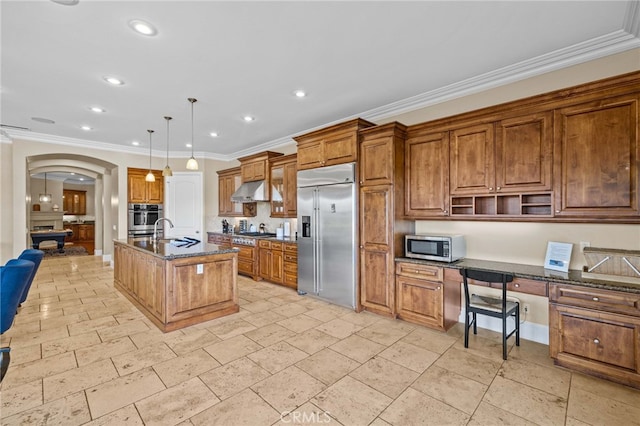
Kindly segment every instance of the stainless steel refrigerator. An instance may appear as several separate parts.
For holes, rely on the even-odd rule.
[[[299,171],[297,175],[297,185],[298,277],[298,293],[309,294],[346,307],[355,308],[356,298],[356,249],[357,233],[356,220],[357,214],[356,207],[355,162],[315,169]]]

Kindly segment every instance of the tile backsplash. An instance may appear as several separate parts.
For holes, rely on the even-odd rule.
[[[246,219],[249,226],[253,223],[258,231],[260,223],[264,223],[266,227],[266,232],[270,232],[275,233],[278,227],[283,227],[286,220],[290,223],[292,237],[294,236],[297,228],[297,218],[291,218],[287,219],[281,218],[270,218],[271,210],[270,202],[257,202],[257,213],[255,217],[232,217],[216,216],[207,218],[206,230],[209,232],[222,232],[222,220],[225,219],[233,226],[237,232],[240,220]]]

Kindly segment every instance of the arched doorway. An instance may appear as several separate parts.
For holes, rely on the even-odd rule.
[[[111,260],[111,255],[113,251],[113,245],[112,240],[118,237],[114,230],[118,228],[118,182],[117,165],[100,159],[87,156],[71,154],[48,154],[36,155],[27,157],[26,178],[26,192],[27,196],[26,211],[27,224],[31,224],[31,214],[34,204],[38,203],[38,200],[31,200],[31,176],[35,174],[60,172],[67,173],[76,173],[94,178],[93,199],[93,206],[95,229],[94,243],[95,255],[102,255],[105,260]],[[28,247],[31,241],[26,241]]]

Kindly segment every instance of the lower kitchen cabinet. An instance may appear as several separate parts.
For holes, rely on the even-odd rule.
[[[284,243],[283,247],[284,261],[283,283],[285,286],[297,289],[297,277],[298,279],[297,270],[298,265],[297,250],[297,244],[293,243]]]
[[[445,331],[457,323],[460,312],[460,281],[454,281],[445,282],[444,277],[444,268],[428,265],[398,261],[396,265],[396,309],[398,318],[439,330]]]
[[[259,254],[259,273],[260,277],[269,281],[279,284],[283,283],[284,260],[283,249],[283,244],[279,242],[274,242],[267,240],[258,240]]]
[[[554,360],[555,364],[638,388],[640,388],[640,295],[622,292],[551,283],[549,296],[550,300],[550,307],[549,311],[550,355]]]
[[[258,279],[259,274],[258,273],[257,261],[258,253],[258,248],[253,246],[241,245],[234,245],[234,248],[239,248],[238,257],[238,273],[244,275],[248,276],[255,280]]]

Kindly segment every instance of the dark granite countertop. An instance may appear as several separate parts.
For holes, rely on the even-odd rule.
[[[168,240],[161,239],[154,245],[150,237],[139,237],[117,240],[113,241],[119,243],[163,259],[169,260],[181,258],[239,252],[237,248],[223,248],[218,245],[205,242],[201,242],[191,246],[186,246],[182,247],[171,244]]]
[[[629,283],[627,282],[602,280],[584,276],[581,270],[571,270],[567,273],[545,269],[541,266],[482,260],[478,259],[464,259],[450,263],[423,260],[403,257],[398,257],[396,261],[433,265],[453,269],[471,268],[483,270],[509,273],[517,277],[541,281],[550,281],[561,283],[579,285],[587,287],[621,291],[640,294],[640,284]]]
[[[297,240],[295,236],[289,237],[278,238],[274,236],[269,236],[267,237],[258,235],[256,236],[252,235],[250,236],[239,234],[232,234],[220,232],[212,231],[214,232],[208,231],[207,234],[210,235],[221,235],[233,237],[236,236],[240,236],[246,238],[252,238],[271,241],[297,244]]]

